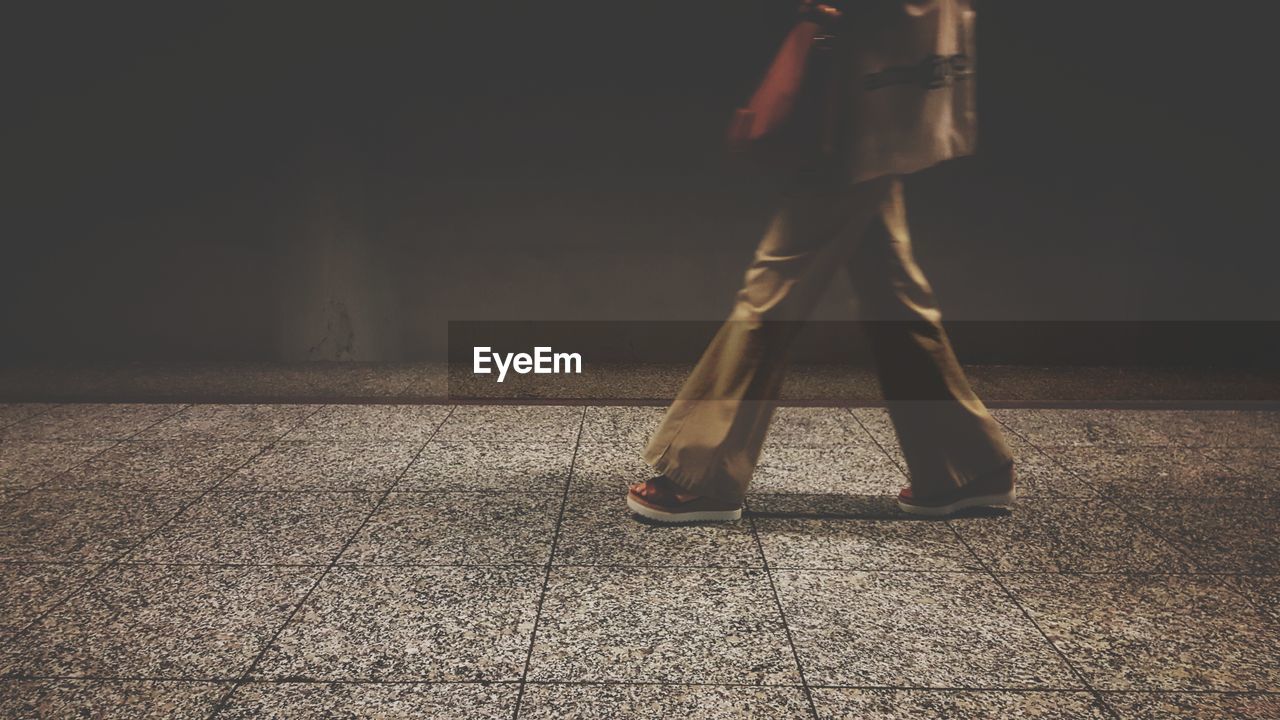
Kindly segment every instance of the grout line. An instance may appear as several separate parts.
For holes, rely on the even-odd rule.
[[[1182,575],[1219,575],[1229,577],[1254,576],[1259,577],[1269,577],[1267,573],[1214,572],[1205,570],[1205,565],[1178,542],[1148,523],[1122,503],[1115,500],[1119,498],[1130,498],[1134,496],[1115,496],[1102,494],[1091,481],[1055,456],[1049,453],[1007,423],[996,418],[1004,427],[1047,457],[1056,465],[1098,494],[1102,501],[1118,509],[1137,525],[1144,529],[1186,559],[1197,572],[1177,574]],[[1236,583],[1222,583],[1223,587],[1265,617],[1270,617],[1270,608],[1250,596]],[[1172,498],[1186,501],[1195,498]]]
[[[585,426],[587,408],[583,407],[573,454],[565,480],[560,509],[547,558],[543,582],[536,608],[534,621],[529,644],[529,648],[519,682],[519,688],[513,710],[513,720],[518,719],[528,681],[528,677],[545,600],[555,559],[572,482],[573,474]]]
[[[528,397],[440,395],[423,396],[401,395],[334,395],[316,394],[204,395],[197,393],[179,393],[146,397],[127,393],[55,397],[0,393],[0,404],[20,403],[53,404],[171,404],[238,405],[268,404],[285,405],[416,405],[460,406],[467,405],[518,406],[628,406],[663,407],[671,405],[671,396],[651,397],[646,396]],[[985,399],[983,404],[990,409],[1088,409],[1111,410],[1180,410],[1197,411],[1234,410],[1266,412],[1280,410],[1280,399],[1200,399],[1171,398],[1150,400],[1115,400],[1111,399],[1073,400]],[[859,400],[824,396],[819,398],[801,397],[779,399],[777,407],[878,408],[885,408],[889,404],[882,399]]]
[[[899,463],[895,454],[890,452],[871,431],[854,412],[852,408],[846,408],[846,412],[863,431],[872,442],[889,460],[898,470],[904,481],[909,482],[909,476],[906,469]]]
[[[175,514],[147,533],[137,542],[113,557],[97,563],[72,563],[87,565],[100,565],[97,569],[81,582],[77,584],[26,624],[6,637],[6,642],[11,643],[49,615],[52,611],[66,603],[115,566],[136,547],[150,538],[155,532],[189,507],[190,503],[180,508]],[[183,405],[174,412],[141,428],[126,438],[117,442],[67,469],[62,472],[78,467],[107,452],[134,437],[174,417],[187,409],[191,405]],[[23,496],[52,481],[60,472],[37,486],[30,489]]]
[[[84,591],[87,587],[113,569],[120,566],[135,567],[147,566],[143,564],[125,562],[125,558],[142,546],[163,529],[179,518],[190,508],[210,493],[213,489],[272,448],[279,438],[277,438],[255,452],[238,465],[228,469],[219,480],[198,493],[148,493],[144,491],[130,491],[139,494],[168,494],[195,495],[190,501],[184,504],[165,520],[147,532],[135,542],[110,559],[97,563],[87,562],[70,564],[101,565],[89,577],[43,611],[19,630],[9,635],[5,641],[11,642],[37,624],[53,611]],[[188,403],[173,413],[141,429],[102,452],[112,449],[172,418],[191,407]],[[303,423],[324,406],[320,406],[298,422]]]
[[[37,412],[10,422],[0,427],[0,431],[6,431],[22,423],[24,423],[32,419],[46,414],[61,406],[65,403],[56,403],[49,403],[49,406]],[[43,404],[41,403],[31,403],[34,404]]]
[[[765,577],[768,582],[782,626],[796,666],[802,689],[812,717],[817,720],[819,716],[811,690],[805,675],[803,664],[794,640],[778,590],[759,534],[754,515],[748,515],[747,520],[761,560]]]
[[[1046,575],[1078,577],[1152,578],[1157,577],[1182,578],[1271,579],[1280,577],[1272,573],[1186,572],[1019,570],[947,569],[913,569],[871,566],[819,567],[792,565],[771,565],[769,569],[808,573],[868,573],[914,575],[970,575],[993,574],[1006,577]],[[93,567],[111,564],[126,567],[280,568],[326,568],[329,562],[303,563],[260,563],[213,561],[130,561],[122,559],[117,561],[0,560],[0,567],[15,566]],[[698,571],[759,571],[765,568],[761,565],[739,565],[584,563],[554,563],[553,568],[590,569]],[[545,562],[482,563],[430,562],[399,563],[375,562],[344,562],[340,560],[333,565],[340,568],[484,568],[511,569],[545,567]]]
[[[889,691],[924,693],[955,693],[1076,694],[1089,692],[1081,688],[1041,687],[955,686],[828,684],[823,683],[808,686],[814,689]],[[515,679],[468,680],[389,680],[374,678],[329,678],[321,679],[292,678],[280,680],[249,680],[245,685],[365,685],[388,686],[465,686],[516,685],[522,681]],[[529,685],[564,687],[722,687],[756,689],[800,689],[802,685],[795,683],[760,684],[735,682],[686,681],[677,682],[650,681],[528,680]],[[83,675],[79,676],[44,675],[14,675],[0,678],[0,683],[53,681],[74,683],[113,682],[157,682],[227,684],[237,682],[237,678],[217,677],[206,678],[178,676]],[[1191,695],[1214,696],[1280,696],[1280,690],[1224,690],[1191,688],[1174,690],[1160,689],[1105,690],[1105,695]]]
[[[170,419],[187,409],[191,405],[183,404],[175,411],[139,429],[124,438],[106,438],[102,439],[92,438],[69,440],[35,441],[36,442],[66,442],[71,443],[110,442],[111,444],[73,464],[54,473],[47,478],[10,498],[6,502],[25,496],[37,490],[44,491],[46,486],[59,477],[73,470],[81,467],[109,452],[131,441],[137,436]],[[50,412],[53,408],[44,412]]]
[[[986,571],[986,575],[994,581],[1000,589],[1056,653],[1082,685],[1094,698],[1101,708],[1116,720],[1121,720],[1118,714],[1105,700],[1100,690],[1094,687],[1058,645],[1053,641],[1011,590],[976,552],[964,537],[954,526],[949,518],[946,523],[961,544],[965,546],[982,568]]]
[[[292,430],[292,427],[281,435],[256,451],[243,461],[223,474],[221,478],[204,489],[198,492],[192,500],[184,505],[173,515],[148,533],[112,561],[112,565],[135,563],[124,563],[125,559],[163,529],[178,519],[190,508],[214,492],[216,488],[224,483],[242,469],[269,452],[279,441],[282,437]],[[324,406],[320,406],[297,423],[304,423]],[[132,491],[141,494],[167,494],[165,493],[148,493],[144,491]]]
[[[996,575],[958,530],[950,518],[944,521],[953,534],[987,576],[993,580],[1053,649],[1087,690],[1091,693],[1098,704],[1116,720],[1120,720],[1116,712],[1104,700],[1100,692],[1093,687],[1063,652],[1049,637],[1003,582]],[[848,413],[872,436],[872,440],[880,447],[879,442],[851,409]],[[906,470],[899,465],[899,470],[906,474]],[[890,455],[892,461],[897,465],[897,460]],[[886,450],[881,446],[882,451]]]
[[[336,565],[338,561],[381,508],[395,487],[403,478],[425,450],[427,446],[453,414],[451,407],[407,464],[403,467],[395,481],[388,486],[365,517],[318,575],[312,585],[298,601],[278,628],[267,640],[240,676],[222,696],[212,709],[209,718],[214,718],[222,711],[237,689],[249,681],[250,676],[285,629]],[[317,410],[306,417],[309,419],[321,410]]]
[[[1094,483],[1057,457],[1049,453],[1011,425],[997,418],[997,421],[1013,434],[1046,457],[1055,465],[1072,476],[1095,493],[1102,502],[1119,510],[1132,521],[1181,555],[1197,570],[1202,569],[1202,563],[1180,545],[1146,522],[1120,502],[1116,502],[1114,498],[1126,496],[1113,496],[1102,493]]]

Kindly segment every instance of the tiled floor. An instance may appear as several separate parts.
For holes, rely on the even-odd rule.
[[[1016,510],[941,521],[911,520],[897,512],[891,494],[907,479],[886,412],[878,409],[788,408],[780,410],[741,523],[668,528],[640,522],[624,512],[620,492],[645,471],[637,451],[663,414],[654,407],[325,405],[0,404],[0,717],[773,718],[1279,718],[1280,704],[1280,411],[997,409],[1020,465],[1022,501]]]

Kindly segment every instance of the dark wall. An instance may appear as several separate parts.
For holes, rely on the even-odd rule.
[[[790,3],[779,0],[706,0],[702,2],[377,4],[125,3],[29,8],[3,22],[6,73],[0,331],[4,359],[397,359],[439,357],[450,319],[714,319],[723,316],[771,207],[771,183],[726,162],[719,143],[727,115],[752,87],[785,27]],[[1274,69],[1262,19],[1204,4],[1006,1],[981,4],[979,75],[982,153],[910,179],[907,196],[917,253],[953,320],[1278,320],[1276,220],[1270,211]],[[852,311],[843,282],[818,314],[837,319]]]

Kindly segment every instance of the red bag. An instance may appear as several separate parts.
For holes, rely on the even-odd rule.
[[[824,165],[835,152],[837,117],[838,77],[835,71],[834,38],[818,20],[806,18],[797,22],[785,39],[747,105],[735,112],[728,133],[729,151],[748,157],[772,171],[783,173]]]

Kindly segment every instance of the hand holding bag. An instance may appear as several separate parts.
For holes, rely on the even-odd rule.
[[[841,12],[833,6],[806,0],[801,7],[801,17],[785,38],[759,85],[745,107],[735,112],[727,135],[730,152],[748,157],[771,171],[783,174],[821,166],[830,160],[835,150],[839,75],[836,71],[835,45]]]

